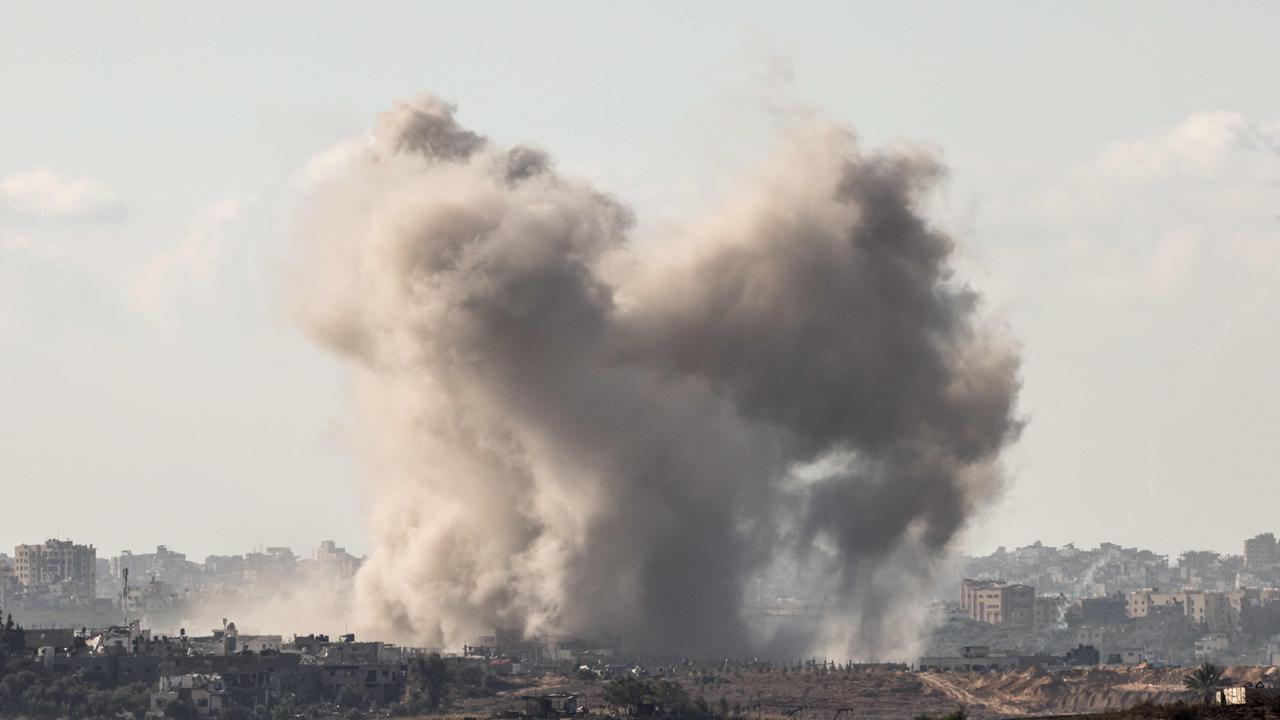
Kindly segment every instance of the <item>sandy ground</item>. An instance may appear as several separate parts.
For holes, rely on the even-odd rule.
[[[703,697],[715,709],[722,699],[746,717],[836,720],[913,718],[920,714],[942,715],[962,706],[974,720],[1081,713],[1123,709],[1144,702],[1166,703],[1190,697],[1181,683],[1189,668],[1103,667],[1052,673],[1037,669],[1004,673],[919,673],[886,669],[795,672],[788,673],[747,671],[676,677],[694,697]],[[606,710],[600,699],[601,683],[552,676],[528,681],[528,685],[486,698],[459,699],[449,713],[483,718],[514,707],[519,695],[558,692],[578,693],[582,705],[598,714]],[[1280,668],[1241,667],[1227,669],[1227,676],[1235,680],[1280,685]]]

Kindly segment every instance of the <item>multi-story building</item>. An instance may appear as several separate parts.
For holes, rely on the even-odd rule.
[[[244,558],[246,564],[243,574],[244,582],[264,587],[279,586],[291,580],[297,567],[298,559],[290,547],[276,546],[278,547],[267,547],[264,551],[247,553]]]
[[[16,574],[12,561],[7,555],[0,553],[0,608],[3,608],[11,595],[16,594],[21,591],[22,586]]]
[[[179,588],[188,588],[200,571],[199,566],[189,561],[184,553],[172,551],[164,545],[159,545],[153,553],[136,553],[126,550],[110,560],[110,569],[113,579],[122,579],[124,570],[129,569],[131,584],[140,584],[151,578],[157,579]]]
[[[1186,590],[1175,592],[1161,592],[1155,589],[1148,589],[1129,593],[1127,597],[1127,617],[1132,618],[1146,617],[1160,608],[1173,608],[1179,614],[1184,614],[1198,624],[1203,625],[1214,631],[1225,631],[1231,627],[1231,603],[1225,592],[1194,590]]]
[[[336,546],[335,542],[331,540],[326,540],[321,542],[320,546],[314,549],[312,559],[322,570],[333,573],[341,577],[350,577],[358,570],[361,560],[347,552],[345,548]]]
[[[1126,608],[1127,600],[1125,596],[1119,594],[1105,597],[1083,598],[1080,603],[1081,622],[1087,625],[1106,625],[1123,623],[1127,618]]]
[[[1035,614],[1035,588],[1021,584],[1010,584],[989,580],[975,580],[965,578],[961,585],[961,608],[973,620],[984,623],[1022,627],[1030,627],[1034,624]]]
[[[1194,641],[1194,654],[1197,660],[1203,662],[1213,661],[1222,653],[1229,649],[1230,643],[1228,636],[1221,633],[1209,633]]]
[[[1033,618],[1032,625],[1038,628],[1065,625],[1064,614],[1069,603],[1063,595],[1043,595],[1034,597],[1033,608]]]
[[[1275,568],[1277,557],[1277,541],[1273,533],[1268,532],[1260,534],[1244,541],[1244,568],[1250,572],[1266,571]]]
[[[176,607],[183,597],[167,583],[154,577],[144,583],[136,585],[131,584],[124,598],[125,610],[129,616],[136,617]]]
[[[1225,593],[1209,591],[1184,591],[1185,611],[1190,618],[1199,624],[1204,625],[1214,631],[1226,631],[1230,626],[1230,604]]]
[[[1229,624],[1229,629],[1234,632],[1242,631],[1245,614],[1249,612],[1251,608],[1256,609],[1264,607],[1280,601],[1280,589],[1274,588],[1241,588],[1225,594]]]
[[[51,539],[42,544],[34,545],[20,545],[15,548],[15,570],[19,580],[27,591],[41,591],[79,598],[92,599],[96,593],[96,549],[91,545],[77,545],[71,540]]]
[[[189,674],[178,676],[162,675],[159,682],[159,691],[150,695],[151,711],[146,714],[150,718],[162,718],[166,716],[165,710],[169,703],[178,700],[186,701],[194,710],[194,714],[199,718],[218,717],[222,715],[226,700],[226,684],[219,674]]]
[[[1000,582],[992,580],[963,578],[961,584],[960,601],[961,611],[972,619],[979,620],[976,608],[978,591],[987,588],[998,586]]]
[[[1193,550],[1183,552],[1179,558],[1177,573],[1179,586],[1210,590],[1225,591],[1235,587],[1243,562],[1239,556],[1223,556],[1213,551]]]
[[[1114,636],[1115,630],[1109,628],[1090,625],[1082,625],[1077,627],[1075,639],[1078,645],[1090,645],[1096,648],[1101,648]]]

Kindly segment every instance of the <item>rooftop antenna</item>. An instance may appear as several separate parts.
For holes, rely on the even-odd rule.
[[[122,605],[124,613],[124,626],[129,628],[128,609],[128,583],[129,569],[127,566],[123,568],[123,580],[122,601]]]

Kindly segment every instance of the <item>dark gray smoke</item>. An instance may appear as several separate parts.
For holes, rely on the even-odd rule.
[[[455,646],[481,628],[518,627],[529,633],[621,633],[628,647],[709,655],[815,650],[862,657],[909,645],[912,598],[968,517],[1000,488],[999,451],[1016,436],[1017,355],[1001,333],[977,320],[977,295],[951,278],[952,241],[926,223],[916,204],[940,172],[932,159],[907,153],[861,154],[848,131],[827,125],[799,129],[742,197],[647,254],[627,245],[632,213],[614,198],[556,173],[546,152],[523,147],[504,149],[457,125],[452,106],[427,96],[382,114],[370,146],[315,191],[304,209],[302,227],[308,249],[298,309],[312,336],[352,360],[364,455],[369,464],[372,555],[360,573],[357,597],[366,625],[407,640]],[[745,622],[745,584],[776,563],[821,564],[827,612],[795,648]]]

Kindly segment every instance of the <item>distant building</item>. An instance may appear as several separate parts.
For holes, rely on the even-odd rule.
[[[1112,595],[1114,596],[1081,599],[1080,606],[1082,623],[1088,625],[1106,625],[1123,623],[1127,619],[1126,606],[1126,598],[1121,595]]]
[[[1194,641],[1194,653],[1198,661],[1211,661],[1230,648],[1228,635],[1220,633],[1210,633]]]
[[[1099,664],[1101,657],[1097,648],[1091,645],[1081,644],[1074,649],[1067,652],[1064,658],[1064,664],[1070,666],[1087,666]]]
[[[281,635],[237,635],[233,652],[240,653],[265,654],[281,652],[283,643]]]
[[[188,588],[190,578],[200,573],[198,565],[189,561],[184,553],[172,551],[166,545],[158,545],[154,553],[134,553],[128,550],[122,551],[120,555],[110,559],[110,572],[113,579],[122,579],[125,569],[129,571],[131,582],[139,585],[148,578],[154,578],[180,589]]]
[[[964,646],[959,656],[924,656],[918,659],[917,668],[921,671],[993,671],[1022,670],[1033,667],[1050,667],[1066,665],[1085,665],[1097,663],[1098,655],[1097,649],[1081,647],[1068,652],[1066,656],[1056,656],[1039,653],[1028,655],[1020,655],[1005,651],[993,651],[987,646]]]
[[[1271,570],[1276,564],[1277,556],[1277,541],[1273,533],[1268,532],[1260,534],[1244,541],[1244,568],[1251,572]]]
[[[1236,685],[1220,688],[1207,694],[1205,700],[1211,704],[1222,705],[1260,705],[1266,702],[1273,702],[1280,694],[1280,688],[1267,687],[1260,681],[1255,685],[1250,685],[1247,681],[1242,685]]]
[[[1065,625],[1064,616],[1068,603],[1067,599],[1061,595],[1044,595],[1034,597],[1033,610],[1033,620],[1032,625],[1037,628]]]
[[[345,548],[336,546],[335,542],[331,540],[326,540],[321,542],[319,547],[315,548],[312,559],[322,569],[333,572],[341,577],[352,577],[360,566],[360,559],[347,552]]]
[[[225,683],[219,674],[188,674],[179,676],[162,676],[159,683],[159,691],[151,695],[149,718],[165,718],[165,707],[172,701],[187,701],[200,717],[220,717],[224,709],[226,693]]]
[[[130,585],[124,599],[126,612],[130,616],[144,615],[162,610],[176,607],[179,602],[180,597],[169,584],[153,577],[145,583],[140,585]]]
[[[964,579],[961,585],[961,606],[971,619],[982,623],[1020,627],[1032,627],[1035,620],[1035,589],[1029,585],[1001,583],[997,581]]]
[[[992,654],[988,646],[965,646],[959,656],[925,656],[920,658],[917,665],[919,670],[970,671],[1012,670],[1019,668],[1020,660],[1018,656],[1006,654]]]
[[[96,594],[96,549],[91,545],[77,545],[70,540],[51,539],[42,544],[32,545],[20,545],[15,548],[15,570],[20,583],[29,591],[38,590],[64,596],[92,599]]]
[[[321,655],[323,651],[330,643],[329,636],[324,634],[311,634],[305,635],[295,634],[288,643],[282,646],[282,652],[286,652],[316,656]]]
[[[319,668],[322,692],[329,697],[336,697],[343,687],[349,688],[378,703],[392,702],[400,698],[404,691],[405,675],[403,665],[396,663],[326,664]]]
[[[1149,660],[1147,651],[1142,650],[1127,649],[1109,653],[1105,664],[1118,664],[1131,665],[1143,663]]]
[[[1214,631],[1223,631],[1229,629],[1232,624],[1231,604],[1226,594],[1221,592],[1197,590],[1186,590],[1170,593],[1162,593],[1154,588],[1129,593],[1127,597],[1127,617],[1132,618],[1146,617],[1154,612],[1156,608],[1174,608],[1178,612],[1187,616],[1193,621]]]
[[[2,608],[10,595],[16,594],[22,590],[22,584],[18,578],[11,559],[6,555],[0,553],[0,608]]]
[[[211,635],[190,638],[190,642],[196,653],[205,655],[278,654],[284,650],[283,638],[279,635],[257,635],[241,634],[234,622],[224,622],[223,628],[213,630]]]
[[[1078,645],[1085,646],[1102,647],[1111,638],[1112,634],[1106,627],[1090,625],[1083,625],[1076,628],[1076,641]]]

